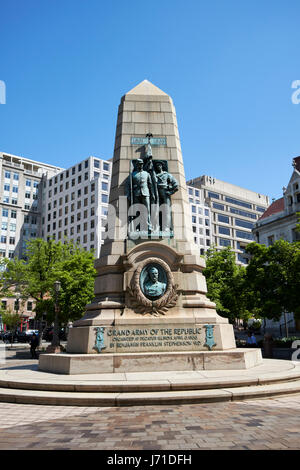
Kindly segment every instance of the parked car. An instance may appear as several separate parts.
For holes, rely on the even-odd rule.
[[[10,343],[17,342],[17,332],[6,331],[3,336],[3,339],[4,343]]]
[[[47,328],[43,335],[43,339],[47,341],[47,342],[51,342],[53,338],[53,332],[54,328],[52,327],[48,327],[50,328]],[[59,339],[66,341],[67,339],[65,328],[60,328],[59,331]]]

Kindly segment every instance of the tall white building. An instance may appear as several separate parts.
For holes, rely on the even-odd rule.
[[[61,168],[35,161],[22,157],[0,152],[0,173],[1,177],[0,192],[0,214],[1,218],[0,251],[0,256],[9,258],[23,256],[26,240],[41,236],[42,199],[41,184],[42,179],[51,177],[61,171]]]
[[[206,175],[187,181],[188,186],[196,188],[203,192],[203,197],[204,203],[211,212],[210,243],[220,249],[229,246],[236,254],[237,263],[248,264],[248,258],[245,252],[245,248],[247,244],[254,240],[252,230],[255,222],[259,218],[269,205],[269,200],[268,196],[228,183]]]
[[[97,258],[99,256],[102,241],[102,233],[105,229],[105,225],[108,211],[108,204],[110,184],[111,167],[112,162],[91,156],[54,176],[43,179],[42,214],[42,229],[41,236],[46,239],[52,238],[57,241],[72,240],[88,250],[94,250]]]

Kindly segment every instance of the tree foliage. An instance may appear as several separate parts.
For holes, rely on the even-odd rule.
[[[54,306],[55,298],[54,281],[61,281],[61,290],[59,296],[60,315],[59,316],[60,322],[72,321],[81,317],[84,312],[85,305],[93,299],[95,270],[94,265],[94,254],[70,242],[63,243],[50,240],[36,239],[28,242],[24,260],[14,259],[8,261],[6,269],[3,273],[3,280],[6,292],[11,293],[12,289],[20,292],[22,300],[31,297],[36,301],[35,311],[38,317],[43,313],[47,313],[47,320],[52,322],[54,318]]]
[[[300,242],[289,243],[283,240],[278,240],[272,245],[268,247],[256,243],[252,243],[247,246],[246,250],[251,256],[249,265],[247,267],[247,273],[246,277],[248,285],[252,292],[252,308],[256,308],[260,311],[260,315],[266,318],[278,320],[283,312],[293,312],[299,309],[300,267]]]
[[[250,315],[247,306],[249,293],[245,281],[246,269],[242,266],[236,266],[235,255],[231,250],[229,246],[219,251],[215,248],[211,248],[206,254],[206,267],[203,272],[206,278],[209,299],[216,303],[216,309],[219,315],[226,317],[232,322],[237,318],[247,319]]]

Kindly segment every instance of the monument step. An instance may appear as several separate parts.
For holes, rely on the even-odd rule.
[[[271,397],[288,394],[293,394],[300,393],[300,379],[292,382],[280,383],[265,385],[245,386],[233,388],[227,388],[203,390],[192,390],[170,391],[119,393],[72,392],[44,391],[0,388],[0,402],[4,402],[28,404],[36,404],[74,406],[133,406],[146,405],[207,403],[209,402],[232,401]]]
[[[186,370],[96,374],[68,375],[57,374],[39,371],[36,364],[24,368],[8,367],[0,370],[0,402],[7,402],[64,405],[85,406],[124,406],[178,403],[202,403],[214,401],[253,399],[292,393],[300,393],[300,363],[291,361],[264,359],[261,365],[245,370]]]

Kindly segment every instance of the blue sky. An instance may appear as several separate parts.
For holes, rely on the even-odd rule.
[[[60,166],[68,167],[92,154],[106,159],[112,157],[118,105],[122,96],[141,81],[148,79],[172,97],[176,108],[187,179],[204,174],[277,198],[282,196],[282,186],[287,185],[292,169],[292,157],[300,155],[300,106],[292,103],[292,82],[300,78],[300,31],[299,26],[300,4],[292,1],[244,1],[160,0],[144,1],[98,0],[1,0],[0,80],[6,83],[6,105],[0,104],[0,150]]]

